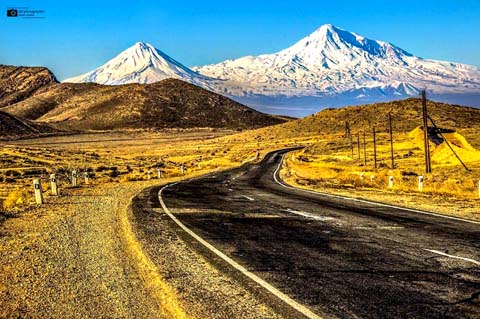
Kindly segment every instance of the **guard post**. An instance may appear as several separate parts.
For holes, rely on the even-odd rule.
[[[393,176],[389,176],[389,179],[388,186],[391,190],[392,189],[394,184],[394,180]]]
[[[71,178],[72,186],[73,187],[77,187],[78,185],[77,176],[77,172],[78,171],[74,170],[73,169]]]
[[[33,183],[34,185],[34,190],[35,200],[37,205],[41,205],[44,203],[43,192],[40,179],[34,179]]]
[[[420,192],[424,191],[423,190],[424,177],[422,176],[418,176],[418,191]]]
[[[58,196],[59,194],[58,186],[57,184],[56,175],[51,173],[50,178],[51,194],[54,196]]]

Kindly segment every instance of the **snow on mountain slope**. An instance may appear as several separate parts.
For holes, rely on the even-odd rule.
[[[385,101],[418,95],[419,91],[426,88],[431,96],[440,101],[476,106],[480,106],[480,71],[477,67],[463,64],[430,60],[417,57],[387,42],[372,40],[327,24],[288,48],[277,53],[243,57],[235,60],[227,60],[217,64],[188,68],[149,44],[139,42],[102,66],[92,71],[74,78],[64,80],[64,82],[93,82],[112,85],[128,83],[152,83],[168,78],[180,79],[223,95],[264,112],[300,116],[310,114],[324,107],[339,106]]]
[[[170,78],[180,79],[197,85],[209,79],[207,77],[196,73],[151,45],[147,43],[138,42],[115,57],[102,66],[92,71],[76,77],[64,80],[63,82],[93,82],[101,84],[114,85],[130,83],[151,83]]]
[[[347,94],[351,97],[364,98],[370,96],[405,96],[418,94],[419,90],[426,88],[433,93],[480,93],[480,72],[477,67],[456,63],[428,60],[417,57],[387,42],[372,40],[327,24],[290,47],[277,53],[257,56],[249,56],[234,60],[228,60],[217,64],[191,68],[202,74],[223,80],[224,92],[230,95],[244,98],[261,96],[272,97],[326,97]]]

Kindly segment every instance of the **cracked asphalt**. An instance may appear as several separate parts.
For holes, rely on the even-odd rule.
[[[344,318],[480,318],[480,224],[412,212],[398,208],[378,206],[370,203],[355,202],[280,186],[273,177],[286,150],[268,154],[260,164],[252,164],[236,169],[173,185],[163,191],[163,199],[170,210],[182,223],[246,268],[321,316]],[[191,240],[191,246],[207,258],[215,259]],[[241,273],[229,272],[241,282],[248,282]],[[272,298],[263,298],[272,304]]]

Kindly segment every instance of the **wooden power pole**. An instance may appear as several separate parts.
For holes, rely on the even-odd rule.
[[[363,135],[363,140],[364,156],[364,166],[366,166],[367,162],[366,144],[366,134],[364,130]]]
[[[374,126],[373,128],[373,136],[374,152],[374,167],[376,170],[377,166],[377,158],[376,141],[376,131]]]
[[[360,150],[360,133],[357,133],[357,151],[358,155],[357,153],[358,160],[360,160],[360,155],[361,157]]]
[[[422,112],[423,122],[424,140],[425,162],[426,173],[430,173],[432,172],[429,146],[428,129],[428,116],[427,109],[426,92],[424,89],[422,92]]]
[[[389,119],[389,129],[390,137],[391,155],[391,168],[393,169],[395,168],[394,159],[393,139],[392,119],[390,111],[388,115]]]

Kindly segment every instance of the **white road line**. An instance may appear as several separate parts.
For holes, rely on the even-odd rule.
[[[290,209],[286,209],[285,211],[290,213],[298,215],[304,217],[320,221],[325,221],[332,220],[335,218],[327,216],[322,216],[310,213],[307,212],[294,210]]]
[[[244,195],[240,196],[247,199],[250,201],[254,201],[254,198]]]
[[[321,317],[314,313],[305,306],[297,302],[271,285],[267,282],[249,271],[206,241],[183,224],[170,212],[162,198],[162,194],[163,190],[170,186],[177,184],[177,183],[167,185],[160,189],[158,195],[160,203],[165,213],[180,227],[191,236],[219,257],[221,258],[237,270],[261,286],[294,309],[301,313],[308,318],[313,319],[321,319]]]
[[[477,265],[480,265],[480,261],[479,261],[472,259],[458,256],[452,255],[435,250],[425,249],[423,250],[440,255],[451,258],[456,259],[458,259],[473,263]]]
[[[274,181],[283,187],[299,191],[315,194],[319,194],[328,197],[341,199],[349,201],[364,203],[377,206],[397,209],[405,211],[417,213],[439,217],[449,219],[475,224],[480,224],[480,222],[476,221],[468,220],[456,217],[443,215],[430,212],[407,208],[386,204],[360,199],[331,194],[315,191],[308,190],[294,187],[287,185],[278,180],[277,176],[280,169],[282,165],[285,155],[286,154],[282,155],[282,159],[279,164],[273,175]]]

